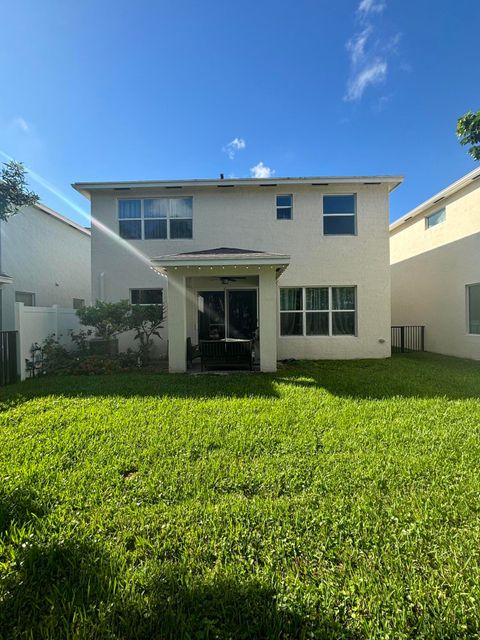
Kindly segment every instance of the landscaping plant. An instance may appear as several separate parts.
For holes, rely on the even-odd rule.
[[[163,328],[164,318],[164,309],[162,305],[132,305],[129,315],[129,321],[130,327],[135,333],[134,339],[139,341],[139,355],[141,363],[144,366],[150,362],[152,349],[154,342],[153,338],[157,337],[161,339],[160,329]]]

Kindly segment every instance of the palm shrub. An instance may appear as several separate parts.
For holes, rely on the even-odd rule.
[[[134,339],[139,341],[139,355],[141,363],[144,367],[151,361],[151,353],[154,342],[154,337],[161,338],[160,329],[162,329],[165,316],[165,308],[161,305],[134,305],[130,307],[129,320],[129,328],[135,331]]]

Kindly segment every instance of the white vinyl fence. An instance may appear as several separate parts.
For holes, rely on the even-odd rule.
[[[72,345],[69,332],[79,330],[81,325],[74,309],[61,308],[56,305],[49,307],[34,307],[26,306],[22,303],[16,303],[16,329],[18,333],[18,343],[19,369],[22,381],[26,376],[26,370],[25,361],[31,359],[31,348],[34,343],[41,345],[49,335],[54,334],[57,339],[68,348]]]

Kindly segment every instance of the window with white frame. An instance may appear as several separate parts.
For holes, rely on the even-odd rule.
[[[129,239],[192,239],[193,208],[192,197],[178,198],[119,199],[118,203],[119,233],[122,238]]]
[[[425,217],[425,228],[428,229],[441,223],[445,221],[446,217],[446,212],[445,208],[443,208]]]
[[[280,289],[280,335],[285,336],[327,336],[356,335],[356,286],[350,286],[340,287],[325,286],[321,287],[292,287]]]
[[[324,235],[356,235],[356,194],[329,194],[323,196],[323,229]]]
[[[475,334],[480,335],[480,283],[467,285],[467,302],[468,324],[468,332],[471,334]]]
[[[130,298],[131,304],[138,305],[163,305],[163,289],[159,288],[151,288],[147,289],[130,289]]]
[[[277,220],[291,220],[293,212],[293,195],[289,194],[290,195],[276,195],[276,216]]]
[[[16,291],[15,294],[15,302],[19,302],[24,304],[26,306],[31,306],[31,307],[35,306],[35,293],[29,292],[24,292]]]

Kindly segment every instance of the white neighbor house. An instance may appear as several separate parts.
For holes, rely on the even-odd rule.
[[[425,325],[425,349],[429,351],[466,358],[480,359],[480,167],[451,185],[414,209],[392,224],[390,230],[392,293],[392,324]]]
[[[0,222],[0,328],[5,331],[15,330],[15,302],[22,302],[25,306],[46,307],[57,305],[64,308],[72,308],[90,303],[90,230],[84,228],[42,204],[38,204],[24,208],[6,222]]]
[[[258,327],[261,371],[276,371],[277,360],[292,358],[304,359],[383,358],[390,356],[390,286],[388,221],[390,192],[403,181],[401,177],[372,176],[368,177],[329,177],[93,183],[78,183],[73,186],[91,200],[91,212],[95,222],[92,233],[92,299],[111,301],[129,299],[135,303],[167,303],[168,327],[160,348],[168,349],[169,368],[173,373],[186,371],[186,338],[190,337],[193,343],[214,337],[251,337]]]

